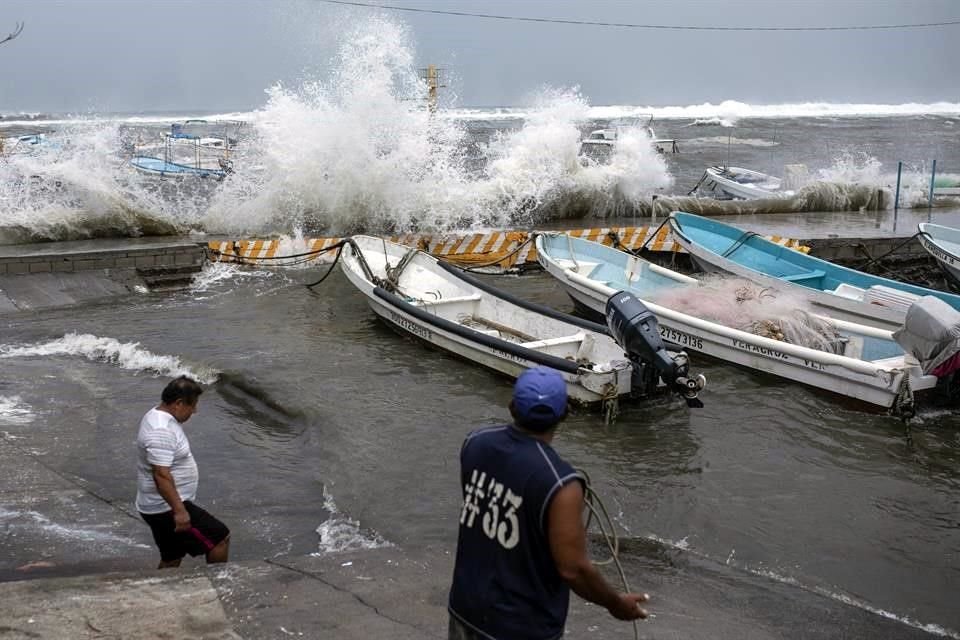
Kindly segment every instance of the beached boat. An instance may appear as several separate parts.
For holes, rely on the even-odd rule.
[[[355,235],[343,250],[341,267],[348,280],[366,296],[369,306],[381,319],[394,328],[446,351],[514,378],[527,368],[542,364],[560,371],[566,380],[570,399],[583,404],[611,401],[624,396],[644,396],[663,388],[653,367],[638,366],[610,336],[606,327],[515,298],[426,253],[374,237]],[[672,352],[673,361],[685,371],[686,353]]]
[[[729,166],[712,166],[707,169],[701,179],[691,192],[706,194],[718,199],[741,199],[786,198],[791,197],[796,193],[792,190],[785,190],[781,187],[783,183],[780,178],[749,169]]]
[[[716,220],[683,212],[673,212],[668,220],[676,241],[688,251],[699,266],[706,271],[728,272],[770,287],[801,292],[813,303],[821,308],[824,315],[890,330],[900,327],[910,306],[922,296],[932,296],[942,300],[955,309],[960,309],[960,296],[884,278],[841,266],[777,244],[751,231],[744,231]]]
[[[560,233],[549,233],[536,236],[537,257],[544,269],[558,280],[578,307],[594,314],[603,314],[609,297],[619,290],[631,292],[657,316],[661,336],[688,349],[748,368],[788,379],[904,414],[912,412],[912,393],[937,388],[939,377],[924,372],[917,358],[907,354],[889,331],[840,321],[833,321],[812,314],[791,334],[803,339],[809,346],[771,337],[790,332],[786,324],[774,318],[754,320],[751,327],[768,335],[762,335],[669,307],[656,301],[687,298],[687,307],[702,315],[706,309],[709,290],[696,279],[674,272],[612,247]],[[743,303],[731,296],[726,304],[736,306]],[[763,312],[762,300],[753,309]],[[791,307],[789,299],[782,308]]]
[[[579,154],[583,158],[599,164],[605,164],[609,163],[618,140],[624,136],[628,130],[642,130],[658,153],[679,152],[679,148],[676,140],[658,138],[652,127],[652,116],[644,123],[641,118],[623,118],[612,120],[606,128],[591,131],[585,139],[581,140]]]
[[[929,223],[919,223],[919,229],[920,233],[919,238],[922,245],[938,262],[943,269],[955,282],[960,283],[960,230],[940,225]]]

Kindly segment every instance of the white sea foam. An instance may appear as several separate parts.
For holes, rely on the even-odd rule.
[[[586,115],[593,120],[651,116],[657,120],[670,119],[686,119],[699,120],[704,124],[716,122],[722,126],[732,125],[742,118],[786,118],[935,115],[954,116],[960,114],[960,103],[947,102],[886,104],[870,103],[840,103],[818,102],[774,104],[752,104],[734,100],[726,100],[716,104],[710,103],[670,106],[613,105],[607,106],[591,106]],[[531,111],[523,107],[498,107],[494,108],[463,108],[447,111],[447,117],[469,120],[494,120],[526,119]]]
[[[191,283],[190,290],[194,293],[205,293],[220,283],[231,281],[243,281],[276,277],[276,272],[265,270],[255,270],[236,264],[225,262],[205,262],[201,271],[195,275]]]
[[[187,375],[205,384],[216,382],[218,371],[204,367],[188,367],[175,356],[155,354],[140,347],[138,343],[122,343],[115,339],[86,334],[68,333],[61,338],[43,343],[24,345],[0,345],[0,358],[60,356],[81,356],[91,360],[114,364],[124,369],[136,371],[146,371],[170,377]]]
[[[721,146],[731,145],[734,146],[768,147],[779,146],[778,142],[761,138],[740,138],[733,136],[715,136],[711,137],[704,137],[692,138],[684,141],[684,145]]]
[[[20,396],[12,396],[8,397],[0,396],[0,424],[28,424],[34,420],[35,415],[30,406],[22,402]]]
[[[312,555],[322,555],[350,551],[381,548],[395,546],[374,531],[362,530],[358,521],[353,520],[341,514],[331,494],[324,487],[324,507],[330,515],[329,519],[319,525],[316,531],[319,536],[319,550]]]
[[[127,537],[114,534],[110,531],[93,528],[70,526],[62,525],[51,520],[46,516],[38,512],[28,510],[24,511],[12,510],[0,507],[0,519],[4,524],[5,528],[10,529],[15,527],[37,529],[58,538],[83,541],[90,543],[120,543],[128,546],[142,548],[149,548],[149,546]]]

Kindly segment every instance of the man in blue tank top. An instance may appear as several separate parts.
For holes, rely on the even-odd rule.
[[[450,602],[449,640],[552,640],[563,636],[571,588],[581,597],[606,608],[615,617],[626,621],[647,616],[639,604],[647,600],[647,594],[620,594],[609,585],[588,558],[583,520],[584,491],[583,478],[549,446],[559,423],[567,416],[567,386],[559,372],[543,366],[527,370],[516,380],[510,410],[515,423],[471,432],[461,449],[461,480],[464,497]]]

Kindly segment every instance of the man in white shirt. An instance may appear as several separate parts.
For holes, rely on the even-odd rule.
[[[197,382],[184,375],[169,383],[163,391],[160,404],[146,413],[140,423],[137,441],[138,453],[138,488],[136,502],[137,509],[150,527],[161,554],[159,568],[178,567],[186,553],[192,556],[205,555],[207,563],[227,562],[229,553],[229,530],[223,523],[194,503],[198,482],[198,470],[182,425],[196,412],[202,389]]]

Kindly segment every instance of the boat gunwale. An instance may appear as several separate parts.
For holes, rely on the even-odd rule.
[[[780,341],[750,333],[707,320],[640,299],[655,316],[662,316],[690,325],[702,331],[714,333],[730,339],[736,339],[756,346],[783,352],[795,357],[825,364],[835,365],[859,374],[877,377],[879,372],[890,375],[899,373],[907,374],[910,365],[905,362],[903,367],[884,368],[869,361],[831,353]],[[562,266],[540,245],[537,249],[538,256],[541,256],[570,280],[604,295],[613,295],[616,290]],[[862,331],[863,335],[892,340],[892,332],[843,321],[835,321],[844,323],[841,328],[854,329],[860,334],[862,328],[872,331]]]

